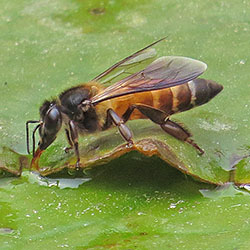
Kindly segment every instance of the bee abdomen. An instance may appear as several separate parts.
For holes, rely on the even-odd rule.
[[[202,105],[206,103],[218,94],[223,88],[223,86],[215,82],[215,81],[198,78],[187,83],[191,92],[191,99],[190,104],[194,105],[192,106],[197,106]]]
[[[171,115],[175,113],[182,112],[190,109],[196,106],[202,105],[206,103],[218,94],[223,88],[223,86],[211,80],[201,79],[203,78],[198,78],[187,83],[167,89],[159,92],[160,100],[160,105],[156,107],[164,111],[168,114]]]

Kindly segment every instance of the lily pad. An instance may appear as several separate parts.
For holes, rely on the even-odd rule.
[[[26,157],[24,127],[25,121],[29,119],[38,119],[38,109],[44,99],[57,95],[64,89],[90,79],[115,62],[148,44],[157,38],[167,35],[163,30],[156,31],[153,27],[156,23],[150,17],[155,14],[152,10],[146,16],[141,13],[146,10],[151,10],[150,2],[131,12],[131,8],[120,9],[122,5],[106,3],[104,8],[99,2],[56,2],[52,4],[31,1],[28,5],[24,2],[20,2],[18,6],[11,6],[9,12],[5,11],[2,22],[2,58],[1,111],[0,132],[1,140],[0,167],[4,173],[8,172],[16,175],[20,175],[20,169],[29,167],[30,156]],[[209,67],[204,77],[212,79],[224,85],[224,91],[215,99],[203,106],[174,116],[178,120],[182,122],[193,133],[195,141],[207,152],[201,157],[188,145],[170,137],[149,121],[133,121],[128,123],[134,134],[135,146],[130,149],[126,148],[115,129],[102,133],[84,136],[80,143],[82,168],[91,168],[110,161],[132,150],[137,151],[148,156],[157,155],[170,165],[176,167],[183,172],[194,176],[206,182],[222,184],[233,179],[231,160],[235,156],[244,158],[249,152],[248,132],[249,100],[246,89],[246,80],[248,59],[242,48],[238,48],[237,41],[242,42],[246,34],[247,25],[242,19],[244,15],[239,17],[239,21],[227,25],[230,38],[230,50],[224,50],[224,41],[221,35],[221,26],[230,14],[222,16],[218,25],[213,27],[207,21],[213,14],[213,9],[221,10],[221,6],[214,4],[210,7],[205,19],[201,19],[196,11],[198,24],[188,25],[176,13],[172,13],[173,18],[167,19],[166,28],[168,26],[170,35],[167,42],[157,45],[158,55],[165,55],[173,54],[193,57],[206,62]],[[57,172],[65,168],[73,168],[75,160],[72,154],[66,155],[62,150],[67,144],[62,134],[42,157],[41,164],[42,169],[41,174],[45,175]],[[246,160],[243,167],[240,161],[232,168],[237,177],[236,183],[249,183],[248,173],[249,164]],[[129,39],[129,32],[138,30],[146,24],[147,28],[141,36]],[[190,27],[195,27],[199,35],[192,36],[192,40],[185,35]],[[218,35],[216,40],[208,36],[206,29],[214,29],[214,33]],[[103,31],[107,28],[105,41],[101,43],[102,36],[98,32]],[[176,29],[176,23],[172,20],[178,20],[183,26],[182,30]],[[184,10],[198,10],[191,4],[185,6]],[[117,25],[110,25],[108,17],[117,21]],[[144,150],[148,142],[155,150]],[[116,33],[119,29],[125,29],[128,33],[124,34]],[[154,56],[155,50],[149,50],[148,57]],[[162,12],[169,4],[160,4]],[[240,41],[237,34],[242,29],[242,35]],[[175,10],[179,9],[181,5],[175,4]],[[116,40],[119,41],[112,50],[113,45]],[[20,11],[20,18],[14,19]],[[237,171],[237,165],[240,165],[239,175]],[[232,100],[238,103],[231,106]],[[232,55],[231,50],[238,51]],[[161,18],[157,22],[163,22]],[[204,30],[199,29],[204,26]]]
[[[184,1],[144,0],[140,1],[60,0],[16,0],[10,1],[2,0],[0,4],[1,49],[0,58],[0,140],[0,162],[1,176],[6,177],[0,179],[0,249],[55,249],[59,248],[92,249],[244,249],[249,249],[249,180],[250,176],[249,149],[249,119],[250,115],[249,80],[249,42],[250,38],[249,1]],[[172,116],[192,132],[194,140],[206,151],[202,157],[189,145],[167,135],[158,126],[147,120],[132,121],[127,124],[133,132],[135,145],[132,149],[126,147],[116,128],[80,138],[80,145],[82,169],[75,173],[74,166],[76,160],[73,152],[65,153],[63,149],[67,144],[64,134],[60,134],[57,139],[43,154],[40,162],[41,172],[34,174],[30,169],[31,156],[26,153],[25,122],[31,119],[39,119],[38,109],[44,100],[56,96],[64,90],[79,83],[88,81],[114,63],[165,35],[168,40],[155,47],[159,56],[170,55],[190,57],[207,63],[208,69],[202,77],[214,80],[224,86],[223,92],[206,105]],[[203,182],[223,185],[218,189],[214,185],[193,181],[187,174]],[[57,176],[66,173],[68,180]]]

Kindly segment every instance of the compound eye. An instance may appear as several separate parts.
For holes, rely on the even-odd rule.
[[[41,150],[45,150],[56,138],[56,136],[62,125],[62,116],[59,108],[55,105],[54,105],[50,107],[44,115],[43,119],[39,128],[39,132],[40,138],[39,147]]]
[[[61,114],[57,107],[52,107],[52,108],[48,110],[47,114],[45,115],[44,122],[46,129],[50,130],[50,129],[54,130],[58,130],[58,127],[60,127],[62,122],[62,119]]]

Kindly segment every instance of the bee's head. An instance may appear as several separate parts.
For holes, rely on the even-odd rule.
[[[56,136],[62,125],[62,115],[59,107],[55,101],[45,101],[41,107],[40,108],[40,120],[38,121],[28,121],[26,122],[27,144],[27,149],[28,153],[30,153],[29,148],[29,131],[28,127],[29,123],[38,123],[38,124],[33,131],[33,157],[36,158],[40,156],[41,152],[47,148],[56,138]],[[40,138],[36,152],[35,151],[35,134],[38,128],[39,132]]]
[[[50,101],[45,101],[41,107],[40,110],[40,114],[41,120],[40,124],[39,129],[40,140],[38,145],[41,150],[45,150],[56,138],[56,136],[62,125],[62,115],[58,106],[55,101],[49,102]]]

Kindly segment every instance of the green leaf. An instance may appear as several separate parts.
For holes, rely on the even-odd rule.
[[[222,23],[231,17],[230,13],[223,15],[221,21],[214,28],[218,35],[216,39],[208,35],[207,29],[212,29],[210,21],[214,14],[213,8],[219,11],[221,7],[214,3],[209,8],[204,20],[200,19],[200,11],[207,8],[207,3],[201,3],[195,7],[190,3],[184,5],[187,10],[191,9],[196,19],[196,32],[188,33],[189,25],[178,15],[180,6],[174,3],[170,18],[158,17],[157,21],[151,18],[157,13],[152,10],[150,1],[145,1],[144,5],[134,8],[132,1],[124,9],[120,3],[105,3],[105,7],[100,7],[100,3],[94,1],[87,4],[80,2],[55,2],[50,4],[30,1],[30,5],[25,2],[9,5],[2,21],[2,62],[1,107],[1,139],[0,167],[4,173],[9,172],[18,176],[21,168],[29,168],[30,157],[26,157],[24,125],[26,120],[33,119],[37,120],[39,107],[45,98],[57,95],[64,89],[90,79],[115,62],[159,38],[170,34],[168,40],[156,46],[159,55],[181,55],[196,58],[207,63],[209,67],[204,77],[212,79],[224,85],[224,91],[207,105],[172,116],[190,129],[196,142],[205,150],[206,154],[200,157],[192,147],[167,135],[156,125],[149,121],[134,121],[127,123],[134,134],[135,147],[128,151],[116,129],[83,137],[80,142],[81,160],[83,168],[90,168],[110,161],[132,150],[136,150],[148,156],[157,155],[172,166],[203,181],[220,184],[230,181],[249,183],[248,170],[249,164],[246,160],[243,168],[241,164],[237,174],[237,163],[232,174],[231,161],[235,155],[242,158],[249,154],[248,137],[248,101],[245,81],[247,73],[247,54],[232,41],[244,41],[245,33],[239,38],[234,30],[230,30],[230,50],[225,50],[225,38],[220,35]],[[73,168],[75,161],[73,154],[66,155],[62,150],[67,144],[62,134],[42,157],[40,164],[42,169],[41,173],[45,175],[61,171],[65,168]],[[163,12],[170,4],[158,2],[158,7]],[[241,23],[243,18],[240,14],[237,29],[244,29]],[[166,22],[161,29],[155,30],[156,24]],[[154,49],[144,56],[148,58],[154,56]],[[148,142],[155,149],[144,149]],[[127,30],[126,34],[115,33],[121,29]],[[145,34],[133,33],[139,31],[142,26]],[[238,53],[230,54],[232,49],[237,49]],[[237,99],[237,105],[231,105],[232,101]],[[149,10],[148,15],[144,14],[145,10]],[[137,34],[132,40],[131,34]],[[114,26],[113,20],[118,20]],[[168,28],[167,35],[164,28]],[[21,11],[21,16],[16,15]],[[233,176],[238,180],[232,180]],[[148,19],[152,20],[149,24]]]
[[[249,80],[249,53],[250,27],[248,10],[250,6],[248,1],[183,1],[146,0],[138,1],[56,0],[52,1],[32,0],[2,0],[0,4],[1,49],[0,56],[0,140],[0,176],[5,178],[0,178],[0,249],[55,249],[59,248],[92,249],[244,249],[249,249],[249,185],[250,179],[249,148],[249,119],[250,115]],[[25,122],[30,119],[39,120],[39,108],[45,99],[51,99],[69,87],[88,81],[116,62],[152,42],[168,35],[167,41],[155,46],[159,56],[181,56],[193,58],[204,62],[209,66],[203,77],[214,80],[225,87],[221,94],[206,105],[176,115],[172,118],[182,123],[192,132],[194,141],[206,151],[202,157],[189,145],[167,135],[158,126],[147,120],[132,121],[127,124],[133,132],[135,145],[132,149],[126,147],[116,128],[80,138],[80,147],[82,168],[79,172],[74,169],[75,157],[73,152],[66,154],[63,149],[67,144],[63,131],[42,156],[40,161],[41,175],[32,173],[29,168],[31,158],[26,151]],[[228,189],[217,190],[213,185],[193,181],[188,174],[197,180],[223,186],[232,183]],[[58,177],[66,174],[67,180]]]
[[[113,164],[109,164],[105,172],[76,188],[71,184],[66,188],[60,189],[60,179],[57,186],[50,184],[55,180],[45,176],[43,183],[38,175],[27,172],[18,179],[10,179],[6,178],[0,180],[1,203],[1,235],[0,242],[3,249],[42,249],[46,247],[53,249],[63,247],[85,249],[91,248],[104,249],[108,247],[113,247],[119,249],[136,247],[140,249],[146,249],[150,246],[154,249],[163,249],[167,246],[173,249],[177,248],[190,249],[202,248],[206,249],[225,248],[237,248],[247,249],[248,245],[249,220],[246,215],[249,211],[249,195],[238,195],[213,199],[204,198],[200,193],[200,189],[212,189],[211,185],[194,182],[176,170],[166,167],[164,162],[155,157],[153,167],[150,159],[146,158],[141,161],[137,154],[130,158],[123,156],[120,165],[118,160]],[[43,185],[47,179],[47,186]],[[72,183],[76,183],[73,178]],[[234,237],[236,233],[238,237]]]

